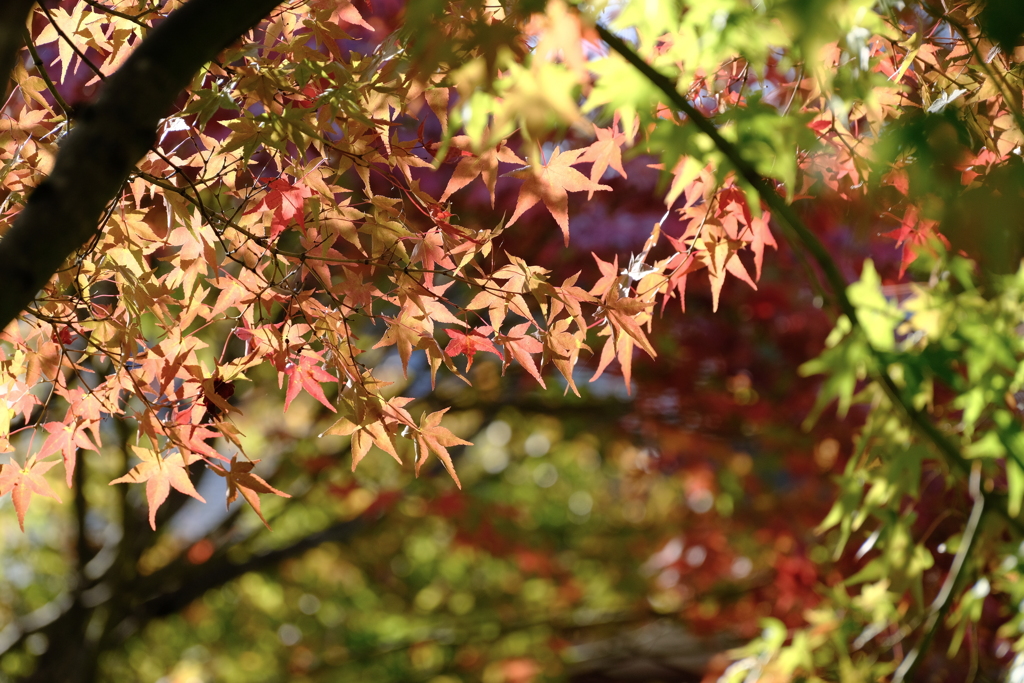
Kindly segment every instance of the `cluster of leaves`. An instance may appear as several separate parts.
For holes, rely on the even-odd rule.
[[[400,461],[398,436],[406,434],[418,449],[417,470],[433,452],[456,477],[447,449],[462,442],[441,425],[442,410],[416,419],[405,408],[410,398],[390,395],[358,357],[369,348],[396,347],[406,371],[413,351],[424,351],[433,377],[441,366],[461,377],[454,360],[483,350],[520,364],[542,385],[542,365],[553,364],[577,394],[574,369],[593,326],[605,337],[596,376],[617,358],[628,385],[634,348],[656,354],[645,333],[656,302],[684,294],[688,273],[707,267],[716,301],[727,273],[755,285],[738,253],[749,251],[759,277],[765,245],[775,245],[764,216],[755,217],[729,180],[702,169],[684,183],[686,232],[672,241],[673,255],[647,264],[661,230],[621,274],[617,261],[601,264],[601,278],[588,289],[578,286],[579,275],[552,281],[548,270],[496,249],[495,241],[531,207],[542,201],[568,237],[567,192],[608,190],[597,182],[609,167],[622,170],[621,149],[636,121],[598,128],[589,146],[549,154],[533,138],[545,128],[514,116],[549,109],[563,114],[559,122],[584,125],[576,106],[527,99],[550,96],[552,88],[528,90],[530,80],[590,78],[577,64],[541,60],[549,40],[580,40],[580,18],[556,4],[527,31],[543,36],[535,56],[522,67],[510,51],[495,55],[493,96],[468,96],[489,55],[475,55],[464,24],[448,26],[460,66],[438,62],[433,72],[409,70],[382,47],[371,56],[338,51],[348,25],[368,27],[353,6],[340,10],[314,6],[283,9],[236,54],[255,49],[278,54],[279,66],[262,68],[230,54],[202,74],[178,113],[165,120],[158,144],[137,170],[106,218],[102,236],[55,277],[24,323],[8,329],[4,376],[10,415],[23,423],[3,430],[2,439],[40,429],[50,434],[41,449],[6,467],[23,517],[35,478],[59,452],[70,483],[77,450],[100,448],[100,422],[107,416],[131,418],[137,425],[136,454],[144,463],[117,482],[146,482],[152,521],[170,486],[195,496],[184,469],[202,460],[259,510],[255,493],[279,493],[210,443],[216,438],[239,454],[243,443],[231,420],[230,391],[257,365],[271,364],[288,386],[284,409],[303,390],[340,415],[325,434],[351,438],[354,467],[374,445]],[[144,31],[144,25],[77,5],[49,13],[39,43],[58,42],[61,68],[95,69],[95,82]],[[24,124],[9,131],[8,221],[17,214],[21,185],[42,173],[42,140],[57,138],[68,124],[58,105],[66,99],[45,80],[22,69],[16,74]],[[499,163],[524,163],[505,141],[519,123],[531,163],[507,175],[524,180],[509,222],[490,227],[459,225],[441,202],[480,175],[493,195]],[[458,164],[440,199],[425,192],[412,172],[450,159]],[[411,115],[426,102],[442,125],[438,143],[403,134]],[[484,27],[510,24],[502,9],[471,8]],[[385,328],[375,339],[357,338],[352,320]],[[462,121],[448,111],[457,96],[478,117]],[[47,419],[58,398],[69,406],[62,420]],[[51,388],[45,400],[32,390],[42,382]],[[120,42],[98,42],[96,33],[117,36]],[[102,57],[90,60],[76,38]],[[591,107],[601,103],[601,89],[594,89]],[[589,179],[575,167],[591,164]],[[451,136],[457,124],[468,134]]]
[[[593,349],[593,383],[615,362],[628,389],[633,388],[636,349],[657,357],[656,316],[677,298],[684,311],[689,276],[706,269],[713,311],[732,277],[756,289],[780,227],[825,277],[840,315],[823,355],[803,370],[825,376],[817,412],[831,401],[865,418],[832,512],[819,527],[847,575],[825,582],[807,558],[778,571],[827,583],[821,604],[799,619],[772,623],[724,675],[730,681],[765,675],[903,679],[917,671],[940,624],[953,654],[990,604],[1004,610],[998,641],[1015,638],[1021,585],[1014,553],[1024,489],[1024,452],[1020,430],[1022,275],[1010,276],[1023,254],[1016,234],[1002,227],[1021,202],[1019,73],[1005,35],[990,43],[981,4],[834,2],[623,3],[610,18],[587,4],[412,3],[397,27],[346,2],[310,1],[286,5],[197,76],[106,214],[98,238],[70,259],[0,343],[0,448],[16,454],[0,471],[0,495],[10,493],[21,525],[34,495],[57,497],[43,475],[61,461],[69,489],[80,475],[79,450],[103,452],[114,420],[130,432],[121,469],[109,483],[144,483],[152,529],[172,489],[203,501],[193,483],[202,467],[225,479],[229,505],[240,493],[266,524],[258,494],[290,495],[254,473],[260,442],[242,433],[236,393],[259,394],[275,374],[286,411],[310,399],[335,415],[320,436],[346,438],[353,469],[375,448],[418,472],[435,456],[461,488],[450,448],[466,445],[440,405],[430,405],[398,377],[426,375],[432,389],[455,377],[469,384],[478,351],[519,366],[543,389],[553,365],[564,391],[580,396],[580,370]],[[30,60],[18,66],[0,137],[4,161],[1,225],[13,223],[74,122],[70,102],[89,96],[171,8],[126,1],[113,8],[70,0],[32,14]],[[570,246],[570,202],[611,194],[613,180],[650,169],[661,172],[665,215],[644,226],[650,237],[629,260],[606,254],[570,273],[515,246],[542,204]],[[916,285],[885,285],[869,260],[848,291],[837,261],[800,219],[828,205],[843,207],[843,231],[887,226],[903,256],[894,280],[911,273]],[[474,189],[509,202],[511,215],[460,209]],[[921,498],[924,490],[964,511],[963,520],[948,520]],[[751,397],[749,377],[731,391],[737,404]],[[950,565],[936,560],[939,542],[953,557]],[[752,604],[739,619],[752,624],[759,615]],[[871,530],[852,558],[846,546]],[[392,348],[401,372],[386,371]]]

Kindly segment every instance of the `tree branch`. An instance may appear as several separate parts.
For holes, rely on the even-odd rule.
[[[684,113],[699,130],[709,137],[715,146],[728,160],[739,175],[755,189],[761,199],[781,221],[781,225],[789,235],[789,239],[803,246],[821,269],[834,295],[841,313],[847,317],[853,327],[861,327],[856,310],[846,293],[847,283],[824,245],[772,186],[742,155],[737,147],[721,136],[714,124],[692,105],[676,88],[670,79],[653,68],[619,38],[602,25],[597,24],[596,28],[600,36],[610,47],[638,70],[670,100],[673,106]],[[868,348],[877,366],[872,373],[890,399],[903,413],[912,426],[938,450],[949,464],[966,476],[971,473],[969,462],[926,416],[907,402],[885,369],[887,364],[876,349],[868,343]],[[983,493],[987,502],[997,509],[1018,534],[1024,535],[1024,525],[1009,515],[1004,501],[999,505],[994,504],[999,497]]]
[[[150,25],[140,20],[147,15],[157,11],[154,9],[148,9],[137,15],[133,15],[121,12],[101,3],[96,0],[83,0],[94,11],[111,15],[127,20],[143,28],[149,29]]]
[[[282,0],[191,0],[156,27],[115,74],[107,79],[96,102],[82,109],[73,131],[65,138],[50,176],[36,188],[8,233],[0,240],[0,328],[6,327],[32,300],[66,258],[96,235],[104,207],[115,197],[137,162],[156,141],[157,126],[198,70],[272,11]],[[22,26],[18,24],[16,38],[20,43]]]

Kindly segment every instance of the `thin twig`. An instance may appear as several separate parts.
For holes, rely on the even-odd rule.
[[[906,656],[894,674],[893,683],[901,683],[905,680],[915,680],[915,674],[931,643],[940,622],[949,609],[954,588],[961,574],[966,558],[970,553],[977,538],[977,531],[984,512],[985,499],[980,490],[981,473],[980,462],[975,461],[969,480],[969,491],[974,503],[957,552],[948,574],[938,594],[930,606],[925,626],[925,632],[920,641]]]
[[[158,10],[151,8],[137,15],[132,15],[118,11],[101,3],[96,0],[84,0],[85,3],[99,12],[109,14],[129,21],[143,28],[149,29],[152,27],[139,19]]]
[[[45,64],[38,53],[30,36],[27,27],[24,31],[25,41],[33,61],[48,90],[55,101],[62,109],[66,118],[70,119],[72,109],[57,89],[53,81],[46,70]]]
[[[804,67],[802,63],[799,67],[793,90],[785,106],[782,111],[782,115],[784,116],[788,114],[793,104],[803,79]]]
[[[73,51],[101,80],[107,78],[101,71],[86,55],[63,30],[55,20],[44,2],[40,2],[39,5],[47,17],[50,23],[61,38],[70,46]]]

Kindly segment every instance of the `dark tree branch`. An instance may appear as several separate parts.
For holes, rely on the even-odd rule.
[[[0,78],[4,79],[0,94],[5,100],[9,88],[11,75],[17,60],[19,51],[23,45],[23,31],[35,0],[4,0],[0,5]]]
[[[179,585],[174,589],[149,597],[134,610],[132,616],[138,627],[152,619],[167,616],[178,612],[209,591],[220,587],[234,579],[253,571],[262,571],[276,566],[285,560],[297,557],[312,549],[329,542],[344,542],[349,540],[357,533],[366,529],[373,522],[360,517],[353,520],[337,523],[319,532],[312,534],[284,547],[255,555],[244,561],[232,562],[222,555],[216,556],[206,563],[193,567],[178,576]],[[171,580],[158,571],[152,578],[158,578],[151,583],[163,586]]]
[[[192,0],[157,26],[115,74],[107,78],[96,102],[82,109],[73,131],[65,138],[50,177],[38,186],[8,233],[0,241],[0,328],[6,327],[31,301],[66,259],[96,235],[105,206],[114,199],[136,163],[155,143],[158,124],[199,69],[271,12],[282,0]],[[16,4],[9,1],[0,3],[0,18]],[[20,45],[22,24],[16,24],[16,39]]]

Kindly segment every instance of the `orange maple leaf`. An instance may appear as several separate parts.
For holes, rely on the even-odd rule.
[[[572,318],[563,318],[558,320],[548,328],[544,336],[546,356],[567,381],[566,392],[571,388],[576,396],[581,396],[574,381],[573,372],[581,350],[590,351],[590,347],[585,344],[586,330],[581,328],[574,333],[567,331],[572,322]]]
[[[165,502],[171,487],[204,503],[205,499],[197,492],[189,478],[182,455],[176,454],[165,459],[153,450],[132,446],[133,451],[142,461],[124,476],[110,482],[110,485],[121,483],[146,483],[146,494],[149,511],[149,519],[152,529],[156,531],[155,516],[160,506]],[[193,456],[189,463],[195,462],[197,458]]]
[[[526,333],[533,323],[528,322],[513,327],[507,335],[497,334],[494,339],[502,345],[505,351],[503,367],[503,373],[514,358],[543,388],[547,387],[531,354],[543,352],[544,348],[542,341]]]
[[[525,162],[510,149],[502,144],[484,151],[477,155],[471,153],[472,143],[469,136],[456,136],[451,139],[451,144],[460,151],[462,155],[439,201],[443,203],[455,192],[467,185],[479,176],[487,187],[493,208],[495,200],[495,188],[498,175],[498,162],[524,164]]]
[[[581,163],[579,158],[585,150],[573,150],[563,153],[556,149],[549,161],[538,169],[530,167],[511,172],[507,176],[516,177],[525,180],[520,192],[515,210],[506,227],[511,225],[538,201],[542,201],[561,227],[567,246],[569,242],[568,201],[568,192],[576,192],[600,190],[612,190],[609,186],[596,184],[571,166],[576,163]]]
[[[252,473],[252,469],[259,460],[249,461],[238,461],[237,455],[231,459],[230,471],[217,465],[208,465],[218,475],[226,478],[228,486],[226,501],[227,506],[234,502],[240,493],[254,510],[266,527],[270,530],[270,526],[262,514],[258,493],[272,493],[284,498],[290,498],[291,496],[273,487],[258,475]]]
[[[625,134],[616,132],[612,126],[606,129],[595,127],[595,132],[597,139],[591,146],[586,149],[580,159],[581,162],[593,162],[589,181],[596,184],[602,177],[609,166],[619,173],[624,178],[628,177],[622,165],[621,147],[626,141]],[[588,200],[592,198],[594,189],[588,191]]]
[[[58,463],[55,461],[48,462],[35,462],[24,468],[20,468],[16,463],[10,463],[0,466],[0,496],[11,492],[20,527],[24,532],[24,518],[32,495],[37,494],[52,498],[60,502],[59,498],[42,475]]]
[[[428,458],[430,452],[434,452],[442,462],[457,485],[461,490],[461,483],[458,478],[450,455],[447,451],[447,447],[472,444],[455,436],[451,431],[439,425],[448,408],[443,410],[423,415],[415,440],[417,451],[417,459],[415,468],[417,477],[422,466]]]
[[[598,367],[590,382],[599,378],[613,358],[618,358],[628,393],[631,393],[631,365],[634,346],[639,346],[652,358],[656,357],[656,351],[648,340],[636,318],[655,304],[639,299],[620,296],[618,288],[611,288],[602,302],[605,316],[610,326],[608,339],[603,348]]]

